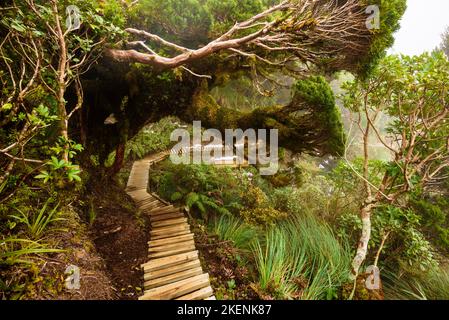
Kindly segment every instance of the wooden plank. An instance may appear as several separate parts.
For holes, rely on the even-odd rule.
[[[197,259],[190,261],[170,267],[167,267],[163,269],[159,270],[150,270],[145,273],[144,274],[144,281],[146,281],[163,277],[176,273],[184,271],[189,269],[193,269],[201,266],[199,261],[200,260]]]
[[[205,299],[213,295],[213,291],[211,286],[210,286],[203,288],[186,295],[176,298],[176,300],[200,300]]]
[[[150,230],[150,235],[152,234],[157,235],[162,234],[166,232],[176,231],[188,229],[190,228],[190,225],[187,223],[183,223],[181,224],[173,225],[158,227],[152,227],[151,232]]]
[[[156,205],[157,206],[147,209],[143,209],[143,212],[149,215],[151,216],[149,217],[153,217],[154,216],[150,214],[150,211],[157,209],[163,208],[167,206],[166,205],[160,202]]]
[[[172,244],[168,244],[159,246],[152,247],[154,246],[150,246],[148,251],[151,252],[157,252],[168,251],[182,248],[188,246],[194,245],[195,244],[193,240],[194,239],[190,240],[189,240]]]
[[[150,211],[158,207],[160,204],[159,200],[156,200],[150,203],[146,203],[140,204],[138,205],[141,210]]]
[[[210,296],[212,297],[205,298],[204,300],[216,300],[216,297],[214,296]]]
[[[150,211],[149,213],[153,215],[157,215],[165,213],[169,213],[166,211],[175,210],[179,210],[179,208],[176,208],[172,205],[168,205],[170,206],[165,206],[162,208],[155,209]]]
[[[166,234],[155,236],[150,237],[154,240],[158,240],[170,238],[177,236],[180,236],[190,234],[190,230],[182,230],[184,231],[172,232]]]
[[[152,222],[166,220],[171,219],[184,217],[184,213],[177,211],[178,212],[163,214],[155,216],[151,216],[151,219],[150,219]]]
[[[183,213],[179,208],[167,208],[166,206],[161,208],[155,208],[160,211],[155,212],[154,209],[150,210],[145,210],[145,213],[149,215],[151,217],[156,217],[156,216],[180,212]]]
[[[187,234],[182,236],[177,236],[161,240],[152,240],[148,242],[149,246],[153,247],[160,246],[182,242],[189,240],[193,240],[194,236],[194,234],[192,233]]]
[[[197,268],[189,269],[180,272],[163,277],[147,281],[143,284],[145,289],[150,289],[155,288],[172,283],[189,278],[199,275],[200,275],[204,272],[203,271],[201,267],[195,267]]]
[[[154,236],[167,235],[180,231],[186,231],[184,230],[190,231],[190,226],[187,224],[185,223],[183,224],[172,226],[155,228],[150,231],[150,237]]]
[[[197,259],[198,259],[198,251],[191,251],[193,252],[184,253],[169,257],[157,259],[154,259],[142,265],[143,270],[144,268],[144,272],[152,270],[153,271],[174,266],[190,261]]]
[[[151,196],[149,196],[145,198],[142,197],[138,199],[137,198],[133,200],[135,201],[138,206],[139,204],[139,206],[153,203],[157,203],[159,201]]]
[[[188,246],[183,247],[176,249],[172,249],[174,250],[159,252],[151,253],[150,252],[148,257],[151,259],[155,259],[160,258],[167,257],[183,253],[190,252],[194,250],[195,250],[195,245],[190,245]]]
[[[133,191],[127,192],[133,200],[139,199],[143,198],[147,196],[152,196],[145,190],[136,190],[138,191]]]
[[[167,285],[152,289],[146,290],[143,296],[139,297],[139,300],[168,300],[176,298],[187,294],[202,288],[209,286],[209,274],[202,274],[200,275],[183,280],[172,283]]]
[[[146,186],[142,186],[128,185],[125,190],[125,191],[129,192],[127,191],[146,191],[147,187]]]
[[[157,227],[161,227],[175,225],[185,223],[187,223],[187,218],[177,218],[175,219],[168,219],[160,221],[151,221],[151,223],[152,227],[156,228]]]
[[[157,199],[156,199],[147,193],[149,196],[145,198],[141,197],[138,199],[133,199],[135,200],[138,205],[139,203],[139,205],[152,203],[157,201]]]
[[[148,211],[148,215],[149,213],[151,216],[155,216],[163,214],[171,213],[180,211],[179,208],[176,208],[172,205],[168,205],[170,206],[165,205],[165,206],[159,208],[155,208]]]

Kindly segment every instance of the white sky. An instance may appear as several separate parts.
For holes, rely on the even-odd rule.
[[[407,10],[401,22],[401,29],[395,35],[396,40],[394,46],[388,51],[391,53],[400,53],[408,55],[417,55],[427,51],[431,51],[441,43],[441,35],[445,29],[449,24],[449,0],[407,0]]]

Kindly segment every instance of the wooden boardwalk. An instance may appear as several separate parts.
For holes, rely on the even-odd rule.
[[[151,165],[160,161],[169,156],[169,151],[148,157],[133,164],[126,190],[136,203],[139,208],[150,217],[151,228],[148,255],[149,261],[142,265],[144,273],[144,293],[138,300],[215,300],[209,280],[209,275],[202,270],[199,258],[199,254],[195,247],[194,234],[190,232],[190,227],[183,211],[164,201],[147,190]]]

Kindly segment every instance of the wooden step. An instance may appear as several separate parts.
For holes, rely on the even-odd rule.
[[[128,185],[125,190],[126,192],[131,191],[146,191],[147,187],[148,186],[140,185],[142,186]]]
[[[180,209],[178,208],[176,208],[172,205],[167,205],[163,207],[151,210],[149,212],[150,215],[158,215],[166,213],[169,213],[171,211],[176,211]]]
[[[158,200],[151,196],[147,193],[148,197],[139,199],[134,199],[134,200],[138,206],[139,206],[152,203],[158,202]]]
[[[187,223],[187,218],[177,218],[175,219],[170,219],[159,221],[151,221],[151,225],[153,228],[160,227],[175,225],[180,224]]]
[[[139,297],[139,300],[168,300],[177,298],[205,287],[209,286],[209,274],[202,274],[197,276],[182,280],[156,288],[148,290],[146,290],[143,296]]]
[[[139,201],[143,199],[147,199],[149,197],[153,197],[145,190],[139,190],[135,191],[131,191],[126,193],[135,201]]]
[[[149,215],[151,217],[168,214],[175,213],[179,213],[177,212],[183,213],[183,211],[179,208],[168,208],[165,206],[166,207],[156,208],[155,209],[160,210],[162,211],[153,212],[154,209],[150,210],[145,210],[145,213]]]
[[[213,295],[213,291],[211,286],[209,286],[204,288],[203,288],[186,295],[185,295],[175,299],[178,300],[201,300],[206,299],[212,296]]]
[[[160,240],[152,240],[148,242],[149,246],[154,247],[172,244],[186,241],[195,239],[194,238],[194,234],[192,233],[187,234],[182,236],[177,236]]]
[[[166,235],[174,232],[183,231],[185,230],[190,231],[190,226],[186,223],[177,225],[172,226],[162,227],[155,228],[150,231],[150,236],[155,236]]]
[[[150,235],[151,239],[148,243],[149,262],[141,265],[144,272],[144,293],[140,300],[166,300],[170,299],[187,300],[215,300],[207,272],[203,273],[197,251],[195,248],[194,235],[191,231],[183,209],[175,206],[148,191],[149,173],[153,164],[166,159],[170,154],[170,150],[159,154],[148,156],[141,160],[134,162],[131,170],[126,189],[127,194],[133,199],[139,209],[150,217],[151,230]]]
[[[158,199],[163,203],[167,205],[171,205],[170,204],[169,202],[165,200],[160,197],[156,193],[150,192],[150,194],[154,197]]]
[[[184,253],[168,257],[158,259],[154,259],[142,265],[144,272],[160,270],[166,268],[174,266],[194,260],[198,258],[198,251],[190,251],[192,252]]]
[[[197,259],[183,263],[170,267],[165,268],[160,270],[149,270],[145,273],[144,274],[144,281],[146,281],[163,277],[190,269],[194,269],[195,268],[200,267],[200,261]]]
[[[186,246],[171,250],[168,251],[168,250],[160,252],[149,253],[148,257],[150,258],[148,259],[155,259],[159,258],[168,257],[179,254],[193,251],[194,249],[195,251],[195,245],[190,245]]]
[[[152,222],[166,220],[171,219],[184,217],[185,216],[184,213],[180,212],[181,211],[176,211],[176,212],[164,214],[153,216],[151,216],[150,221]]]
[[[160,209],[166,207],[167,205],[163,203],[160,200],[159,203],[155,206],[151,208],[147,209],[144,210],[145,213],[150,214],[150,211],[157,209]],[[152,216],[151,214],[150,216]]]
[[[172,232],[166,234],[155,236],[150,237],[154,240],[158,240],[170,238],[178,236],[186,235],[191,233],[190,230],[182,230],[184,231]]]
[[[159,200],[154,200],[153,202],[149,203],[140,204],[138,205],[140,209],[146,211],[150,211],[157,208],[161,206],[161,204]]]
[[[168,244],[159,246],[152,247],[154,246],[150,246],[148,250],[150,253],[157,252],[167,251],[184,248],[184,247],[193,245],[195,244],[193,240],[194,239],[190,240],[189,240],[172,244]]]
[[[145,282],[144,284],[144,288],[146,289],[150,289],[158,287],[172,283],[189,278],[199,275],[200,275],[204,272],[203,271],[201,267],[198,267],[186,270],[160,278],[150,280]]]

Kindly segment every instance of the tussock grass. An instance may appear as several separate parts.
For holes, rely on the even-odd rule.
[[[240,219],[231,215],[222,215],[218,218],[215,218],[212,225],[213,231],[222,241],[232,241],[235,247],[239,249],[246,250],[250,249],[250,244],[253,239],[257,237],[257,232],[256,228],[245,223]]]
[[[423,271],[415,272],[408,270],[401,272],[394,272],[390,270],[385,270],[381,273],[383,280],[385,299],[392,300],[449,300],[449,273],[448,266],[443,266],[445,267],[434,268],[424,272]]]
[[[328,225],[314,217],[310,215],[302,217],[295,217],[268,230],[264,240],[254,240],[253,249],[259,275],[259,281],[261,289],[274,293],[278,298],[321,299],[330,299],[337,298],[337,289],[347,280],[351,258],[349,249],[346,244],[341,244],[336,238]]]

